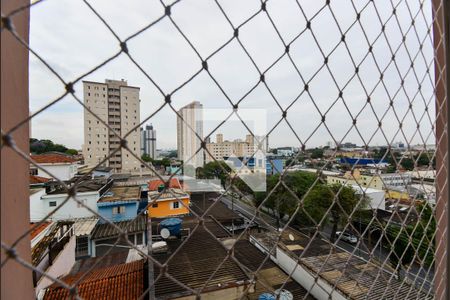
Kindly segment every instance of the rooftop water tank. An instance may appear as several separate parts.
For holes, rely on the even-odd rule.
[[[276,300],[276,298],[273,294],[269,293],[265,293],[261,294],[258,298],[258,300]]]
[[[277,290],[275,292],[276,295],[279,295],[278,299],[281,300],[293,300],[293,294],[289,291],[285,289]]]
[[[160,222],[161,229],[163,228],[167,228],[170,232],[171,236],[178,236],[180,233],[182,220],[178,218],[169,218]]]

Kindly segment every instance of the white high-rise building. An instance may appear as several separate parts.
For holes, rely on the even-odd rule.
[[[130,172],[140,170],[141,163],[128,150],[122,149],[116,152],[110,157],[110,154],[120,146],[120,138],[115,135],[107,126],[101,123],[98,119],[99,118],[115,131],[122,138],[132,130],[133,130],[126,138],[128,147],[135,156],[140,157],[140,139],[139,128],[132,129],[140,124],[140,110],[139,87],[128,86],[126,80],[110,80],[106,79],[104,83],[87,81],[83,81],[84,91],[84,103],[93,113],[92,115],[88,110],[84,109],[84,142],[83,151],[84,159],[86,164],[93,167],[100,163],[104,158],[111,157],[102,165],[111,167],[117,172]]]
[[[201,141],[197,136],[203,139],[203,106],[199,101],[195,101],[181,108],[178,112],[180,116],[177,116],[177,144],[178,158],[184,161],[184,165],[190,165],[194,167],[194,169],[185,167],[185,175],[194,176],[196,173],[190,172],[186,173],[189,170],[194,170],[198,167],[203,167],[204,163],[204,152],[201,148]]]
[[[150,158],[155,159],[157,155],[156,154],[156,130],[154,130],[152,124],[145,126],[145,129],[141,127],[141,155],[143,154],[147,154]]]

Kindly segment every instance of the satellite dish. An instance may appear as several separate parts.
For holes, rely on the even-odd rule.
[[[160,234],[163,239],[168,239],[166,238],[170,237],[170,232],[167,228],[163,228],[162,230],[161,228]]]
[[[289,239],[292,241],[294,241],[294,236],[291,234],[289,234]]]

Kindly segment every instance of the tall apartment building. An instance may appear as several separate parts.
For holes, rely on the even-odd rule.
[[[237,157],[249,157],[253,155],[257,149],[257,145],[255,145],[254,138],[251,134],[247,135],[245,141],[238,139],[233,141],[223,140],[223,134],[218,133],[220,134],[216,134],[216,142],[211,142],[206,144],[206,147],[210,153],[206,153],[206,162],[213,161],[213,157],[217,160],[222,160],[226,157],[236,156]]]
[[[197,136],[197,135],[203,138],[203,106],[199,101],[195,101],[181,108],[178,112],[180,116],[177,116],[177,144],[178,158],[187,164],[192,166],[195,168],[204,166],[204,153],[203,149],[196,153],[197,150],[201,148],[201,141]],[[192,168],[185,168],[185,175],[192,176],[196,174],[186,174],[186,170],[192,170]]]
[[[141,155],[143,154],[147,154],[150,158],[155,159],[156,157],[156,130],[154,130],[152,124],[145,126],[145,129],[141,127]]]
[[[121,137],[123,137],[136,126],[140,123],[140,104],[139,93],[140,89],[137,87],[129,86],[125,80],[110,80],[106,79],[104,83],[99,82],[83,81],[84,91],[84,104],[94,113],[92,114],[85,109],[84,114],[84,140],[83,153],[86,165],[95,166],[120,146],[120,139],[112,133],[113,131],[99,121],[97,117],[104,121],[110,127]],[[112,168],[117,172],[128,172],[140,170],[141,163],[135,158],[131,154],[128,150],[122,149],[114,154],[104,165]],[[138,129],[134,129],[133,132],[126,137],[128,147],[136,156],[140,157],[140,135]]]

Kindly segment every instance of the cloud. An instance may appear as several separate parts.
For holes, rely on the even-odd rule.
[[[358,143],[363,142],[354,128],[346,137],[355,117],[365,143],[370,140],[372,144],[386,144],[386,138],[379,132],[371,139],[378,125],[378,120],[385,115],[382,127],[388,139],[404,140],[401,134],[396,136],[399,122],[403,119],[406,139],[413,137],[412,143],[421,143],[420,136],[414,134],[417,127],[410,108],[410,101],[417,120],[421,118],[426,102],[432,98],[432,79],[422,80],[433,54],[431,40],[426,38],[422,53],[415,61],[414,72],[409,69],[411,58],[418,52],[419,43],[414,30],[408,30],[411,20],[407,9],[397,9],[398,24],[395,18],[388,19],[393,12],[389,2],[382,4],[354,4],[361,13],[361,22],[356,22],[356,13],[352,5],[331,3],[329,8],[319,1],[300,1],[301,8],[293,1],[276,1],[267,3],[267,10],[279,32],[274,29],[266,13],[262,12],[239,28],[239,38],[253,62],[235,39],[208,60],[208,67],[213,79],[204,71],[172,95],[173,105],[178,108],[194,100],[202,102],[205,108],[226,108],[245,97],[239,105],[243,108],[266,108],[268,113],[268,127],[272,128],[280,120],[283,110],[289,107],[288,120],[296,134],[310,146],[323,145],[332,138],[323,125],[316,131],[325,113],[326,123],[334,136]],[[73,81],[119,51],[119,42],[108,29],[82,1],[46,1],[31,9],[31,46],[67,81]],[[88,76],[84,80],[126,79],[130,85],[141,87],[141,121],[164,103],[164,94],[171,93],[202,68],[201,60],[167,17],[127,43],[130,54],[156,83],[157,87],[123,54]],[[220,1],[229,21],[225,18],[217,5],[210,1],[182,1],[173,6],[170,14],[204,60],[231,38],[234,33],[232,25],[236,28],[260,9],[260,1]],[[83,111],[80,105],[68,97],[33,120],[33,136],[40,138],[49,138],[79,149],[83,141]],[[115,1],[113,6],[109,0],[89,2],[122,40],[155,20],[165,12],[159,1]],[[63,93],[65,88],[44,65],[31,56],[30,61],[30,110],[36,111]],[[153,124],[158,133],[158,147],[176,147],[176,115],[167,107],[146,123]],[[270,138],[270,146],[300,145],[292,130],[283,122]],[[424,12],[428,19],[417,18],[416,30],[420,40],[426,36],[426,22],[430,23],[430,8],[425,5]],[[432,129],[428,118],[422,118],[420,131],[425,135]],[[75,86],[77,96],[82,98],[82,85],[79,81]],[[236,132],[223,128],[223,134],[236,137]],[[381,34],[381,25],[377,12],[385,25],[386,34]],[[260,81],[260,72],[265,72],[266,85]],[[419,10],[418,5],[409,4],[412,12]],[[421,93],[417,94],[418,81],[422,81]],[[429,105],[430,115],[434,116],[434,105]],[[296,100],[305,87],[306,83],[309,89]],[[344,33],[347,47],[340,42]],[[373,44],[372,54],[368,54],[369,44]],[[379,84],[381,71],[385,85]],[[306,29],[307,21],[311,21],[311,30]],[[402,35],[406,36],[405,44],[401,45]],[[289,44],[289,58],[284,44]],[[393,108],[388,108],[391,100],[395,103]],[[395,51],[395,64],[390,61]],[[271,67],[274,62],[284,54],[278,63]],[[359,76],[354,76],[356,64]],[[344,99],[338,99],[341,90]],[[400,85],[404,77],[404,90]],[[248,132],[242,131],[242,139]],[[372,102],[367,103],[368,94]],[[246,95],[256,85],[256,89]]]

